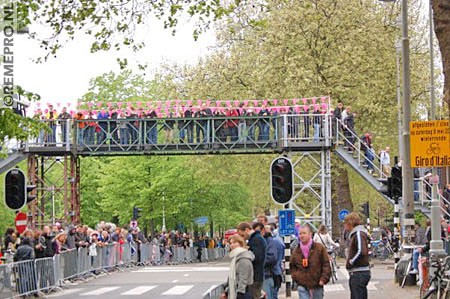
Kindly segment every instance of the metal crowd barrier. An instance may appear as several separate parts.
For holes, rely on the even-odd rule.
[[[205,293],[203,296],[203,299],[219,299],[222,293],[224,293],[225,289],[223,284],[221,284]]]
[[[160,265],[165,263],[165,257],[169,258],[167,264],[185,264],[197,261],[197,248],[191,247],[186,248],[174,246],[166,248],[156,244],[147,243],[141,244],[112,244],[94,248],[84,247],[65,251],[52,257],[32,260],[0,264],[0,299],[34,295],[59,289],[67,280],[82,279],[88,276],[115,269],[140,265]],[[202,247],[202,261],[210,261],[222,258],[227,252],[222,248],[207,249]],[[203,298],[219,298],[211,296]]]

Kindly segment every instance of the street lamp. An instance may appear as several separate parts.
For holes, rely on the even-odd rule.
[[[401,0],[401,24],[402,38],[401,42],[402,56],[403,84],[403,140],[403,150],[402,154],[403,160],[402,167],[403,187],[402,194],[404,206],[403,213],[403,224],[409,234],[408,237],[411,237],[414,225],[414,208],[413,185],[413,175],[410,160],[410,137],[409,124],[411,119],[410,96],[410,67],[409,48],[408,25],[408,0]],[[437,198],[437,182],[433,182],[433,189],[431,206],[432,238],[430,245],[430,251],[431,255],[439,255],[444,253],[443,248],[443,244],[440,238],[440,223],[441,213],[438,199]],[[430,53],[431,79],[430,83],[431,111],[431,119],[435,119],[434,79],[433,59],[432,22],[431,0],[430,1]],[[397,0],[378,0],[384,2],[394,2]],[[436,169],[433,166],[433,174],[435,179]]]
[[[402,196],[404,208],[403,209],[403,226],[405,227],[407,234],[403,231],[404,240],[409,239],[412,235],[415,222],[414,217],[413,179],[413,174],[410,161],[410,134],[409,125],[411,118],[410,95],[410,55],[409,48],[408,25],[408,0],[401,0],[401,25],[402,37],[401,41],[402,59],[403,98],[402,102],[403,112],[402,124],[403,122],[402,131],[403,151],[401,154],[403,160],[402,163],[402,176],[403,180],[402,185]],[[382,2],[395,2],[395,0],[378,0]]]

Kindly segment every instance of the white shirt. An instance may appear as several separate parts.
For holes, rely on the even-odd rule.
[[[318,232],[314,236],[313,242],[320,243],[323,245],[328,249],[330,249],[333,247],[339,247],[339,244],[338,244],[334,242],[329,234],[329,233],[324,234],[320,234],[320,237]]]
[[[388,153],[385,151],[381,151],[380,156],[380,161],[381,165],[390,165],[390,157],[389,153]]]

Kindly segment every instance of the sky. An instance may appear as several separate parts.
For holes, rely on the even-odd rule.
[[[32,61],[42,53],[37,42],[24,36],[16,36],[14,42],[15,61],[14,66],[14,82],[27,90],[32,91],[41,95],[41,103],[66,103],[70,102],[75,106],[76,100],[88,91],[89,80],[104,73],[112,71],[117,73],[121,71],[115,58],[125,55],[131,66],[135,66],[139,63],[147,63],[150,69],[146,72],[148,79],[151,79],[151,74],[163,63],[169,62],[195,64],[199,58],[206,55],[210,46],[214,45],[215,41],[214,31],[210,31],[204,34],[195,42],[192,36],[193,25],[186,22],[177,28],[177,34],[172,36],[171,31],[163,29],[161,25],[156,22],[143,28],[138,34],[145,36],[146,47],[137,53],[133,53],[129,50],[120,52],[113,51],[90,54],[91,39],[87,36],[81,35],[74,40],[69,42],[57,54],[57,58],[52,58],[41,64],[37,64]]]

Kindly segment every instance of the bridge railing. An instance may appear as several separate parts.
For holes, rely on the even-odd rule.
[[[423,178],[414,178],[414,196],[415,202],[420,202],[424,206],[430,207],[432,199],[432,185],[429,180]],[[442,216],[446,218],[450,218],[450,203],[443,195],[438,192],[437,196],[440,203],[441,210],[442,212]]]
[[[372,150],[371,154],[373,158],[372,160],[368,159],[367,156],[366,149],[363,145],[363,141],[353,130],[349,129],[344,125],[340,119],[336,120],[336,125],[333,129],[336,133],[336,141],[335,141],[338,146],[343,145],[348,148],[349,152],[356,156],[355,160],[356,159],[359,166],[366,164],[373,169],[373,173],[377,174],[379,178],[383,179],[387,179],[387,175],[383,173],[382,168],[380,162],[380,156],[376,152]]]
[[[43,120],[49,125],[49,130],[42,130],[38,137],[29,140],[26,144],[26,151],[31,147],[64,147],[70,151],[74,145],[77,150],[85,153],[106,152],[128,152],[148,150],[155,151],[175,151],[179,150],[190,151],[249,149],[254,150],[275,149],[308,143],[321,143],[329,147],[332,143],[331,132],[331,123],[329,114],[309,114],[288,114],[261,116],[241,116],[231,117],[215,116],[196,118],[140,118],[92,119],[51,121]]]

